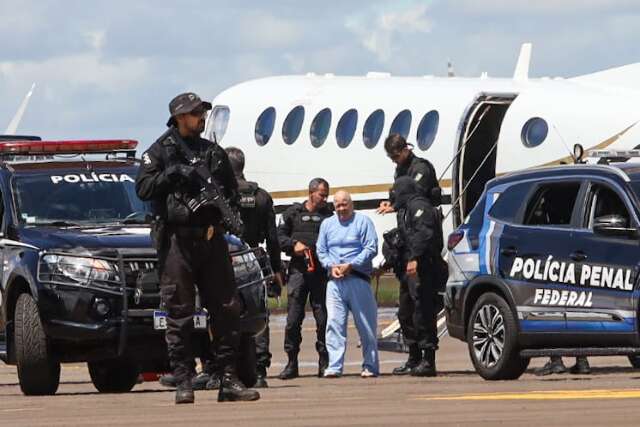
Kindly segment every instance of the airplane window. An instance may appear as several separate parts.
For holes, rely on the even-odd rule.
[[[428,149],[433,143],[438,130],[439,120],[439,114],[436,110],[432,110],[425,114],[419,124],[417,132],[417,143],[419,148],[424,151]]]
[[[411,125],[412,116],[410,110],[403,110],[396,116],[391,125],[389,134],[399,134],[406,139],[409,134],[410,129]]]
[[[351,109],[346,112],[342,116],[339,121],[336,130],[336,137],[339,148],[346,148],[351,142],[355,133],[357,122],[358,115],[356,109]]]
[[[215,137],[216,142],[220,142],[224,136],[226,132],[228,124],[230,113],[230,109],[226,106],[215,106],[211,112],[206,126],[210,129],[204,134],[209,136],[209,138]]]
[[[383,110],[378,109],[369,116],[365,122],[363,129],[363,137],[364,145],[368,148],[374,148],[379,141],[384,126],[384,122],[385,116]]]
[[[303,106],[297,106],[291,110],[285,119],[282,130],[282,135],[284,140],[286,144],[293,144],[299,136],[302,126],[304,119],[305,111]]]
[[[328,107],[319,111],[311,123],[310,132],[310,137],[312,146],[317,148],[321,146],[325,141],[328,135],[331,123],[331,111]]]
[[[524,125],[522,129],[521,136],[522,143],[527,147],[530,148],[540,145],[546,138],[548,133],[548,126],[547,122],[543,118],[535,117],[528,120]]]
[[[255,138],[258,145],[263,146],[268,143],[269,140],[272,135],[274,128],[276,113],[274,107],[269,107],[260,114],[257,120],[255,128]]]

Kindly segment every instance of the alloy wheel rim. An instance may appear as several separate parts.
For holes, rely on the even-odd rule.
[[[490,368],[496,365],[500,360],[504,350],[505,338],[505,330],[504,319],[499,309],[490,303],[482,306],[478,311],[475,316],[473,324],[473,348],[475,359],[485,367]]]

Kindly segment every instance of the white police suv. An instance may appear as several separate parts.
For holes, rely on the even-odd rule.
[[[468,343],[469,354],[477,372],[484,378],[490,380],[518,378],[526,369],[532,356],[627,355],[636,368],[640,351],[639,307],[640,227],[640,163],[616,163],[612,164],[558,166],[525,171],[494,179],[487,183],[484,193],[464,224],[448,237],[450,275],[444,298],[449,334]]]

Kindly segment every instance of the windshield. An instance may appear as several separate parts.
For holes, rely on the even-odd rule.
[[[149,205],[138,198],[135,191],[135,170],[122,170],[67,172],[54,172],[42,174],[16,175],[14,179],[14,189],[18,219],[23,225],[77,225],[102,223],[145,223],[146,215],[150,212]]]

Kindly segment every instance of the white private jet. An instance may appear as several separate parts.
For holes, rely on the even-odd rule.
[[[318,176],[328,179],[332,192],[344,188],[351,192],[358,208],[371,215],[379,232],[395,226],[395,215],[379,216],[372,210],[381,199],[386,199],[393,179],[394,166],[384,153],[383,142],[388,133],[401,133],[413,144],[415,154],[430,159],[438,173],[443,190],[452,200],[443,210],[447,217],[445,232],[460,224],[475,204],[488,180],[498,175],[512,171],[569,161],[573,144],[579,143],[587,149],[629,149],[639,145],[640,63],[571,78],[528,78],[531,44],[523,44],[513,78],[490,78],[485,73],[479,78],[445,77],[395,77],[388,74],[371,72],[364,76],[336,76],[332,74],[269,77],[241,83],[222,92],[215,98],[204,135],[211,138],[214,134],[222,146],[237,146],[245,152],[247,159],[246,176],[270,191],[277,207],[303,200],[307,194],[306,185],[311,178]]]

